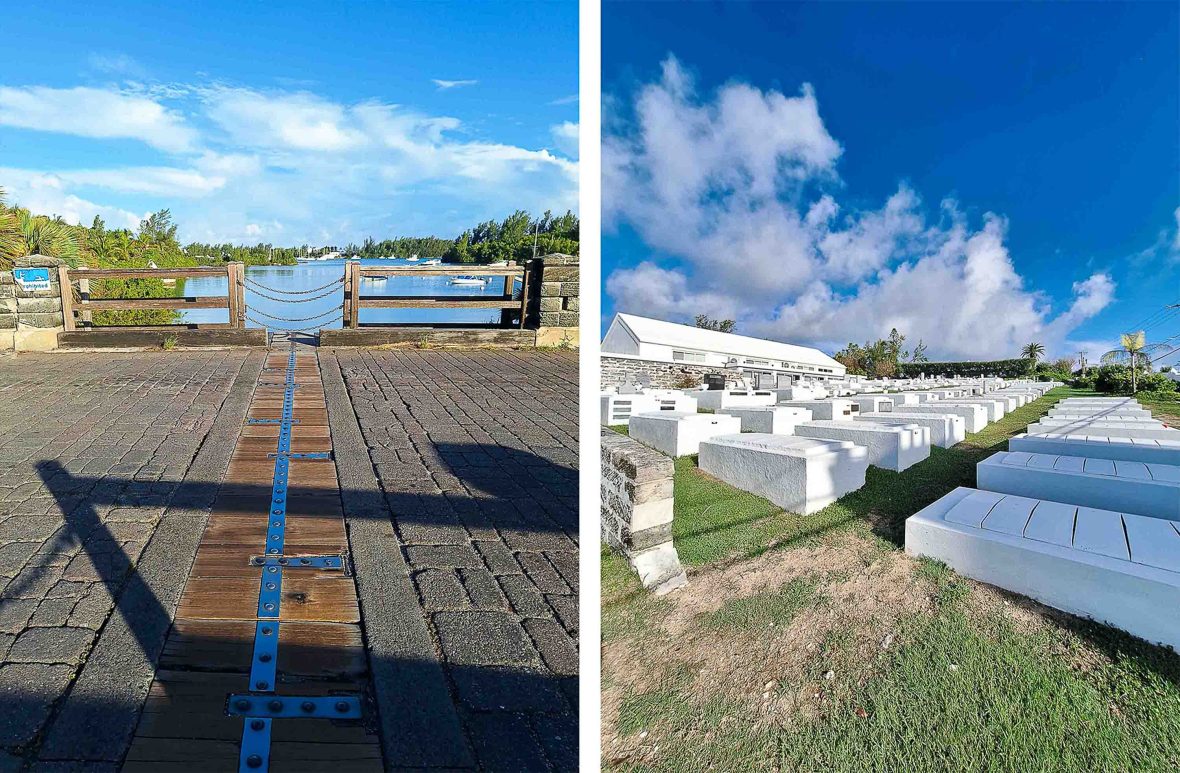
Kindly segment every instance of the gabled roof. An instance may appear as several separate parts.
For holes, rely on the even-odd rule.
[[[818,349],[800,346],[735,334],[715,331],[627,314],[618,313],[614,320],[624,325],[639,342],[700,351],[723,353],[729,355],[786,361],[821,367],[843,370],[844,366]]]

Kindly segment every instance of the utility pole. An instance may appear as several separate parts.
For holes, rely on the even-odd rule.
[[[1079,357],[1081,374],[1084,378],[1086,369],[1086,358],[1084,352],[1079,351]]]
[[[537,256],[538,243],[539,229],[539,221],[535,224],[533,254],[532,257],[535,259]]]

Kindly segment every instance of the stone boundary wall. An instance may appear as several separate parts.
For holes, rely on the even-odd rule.
[[[66,262],[60,259],[39,255],[32,255],[15,259],[14,268],[47,268],[49,272],[50,289],[38,291],[25,291],[17,285],[11,270],[0,272],[0,350],[41,351],[57,348],[57,333],[64,329],[61,299],[61,290],[57,268]]]
[[[645,378],[652,388],[666,389],[681,388],[692,388],[692,385],[686,386],[682,382],[689,378],[694,379],[699,384],[707,374],[722,374],[726,377],[727,385],[741,378],[741,371],[737,369],[729,369],[712,366],[666,363],[647,360],[607,356],[600,357],[601,365],[601,387],[605,388],[635,383],[638,378]]]
[[[644,586],[661,595],[683,586],[688,582],[672,540],[674,462],[670,458],[612,430],[602,429],[600,508],[602,538],[612,549],[625,557],[638,574]]]
[[[530,297],[527,305],[526,328],[537,330],[537,346],[577,346],[579,341],[580,301],[580,257],[553,253],[526,262]]]

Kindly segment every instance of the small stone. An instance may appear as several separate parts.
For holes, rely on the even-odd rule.
[[[826,681],[830,681],[834,679],[835,674],[833,670],[828,670],[823,677]]]

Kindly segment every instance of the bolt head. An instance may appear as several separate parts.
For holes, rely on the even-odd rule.
[[[247,766],[251,768],[261,768],[263,761],[261,756],[255,754],[248,757],[246,761]]]

